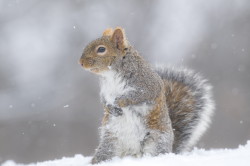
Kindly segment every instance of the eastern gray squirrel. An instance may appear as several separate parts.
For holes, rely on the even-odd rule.
[[[162,68],[152,68],[127,41],[124,30],[120,27],[113,29],[108,29],[104,31],[103,36],[93,41],[86,46],[79,61],[83,68],[100,76],[101,88],[100,94],[102,103],[104,107],[104,117],[102,122],[100,143],[91,162],[93,164],[112,159],[115,156],[121,157],[130,156],[140,157],[146,155],[156,156],[160,154],[169,153],[179,153],[190,150],[197,142],[209,126],[212,115],[214,111],[214,103],[212,99],[211,87],[204,78],[198,74],[186,69]]]

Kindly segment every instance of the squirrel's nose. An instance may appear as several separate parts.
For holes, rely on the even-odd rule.
[[[77,62],[82,66],[83,66],[83,59],[81,59]]]

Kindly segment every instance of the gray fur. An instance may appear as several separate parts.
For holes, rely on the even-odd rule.
[[[127,86],[132,87],[136,89],[135,91],[130,91],[130,93],[123,95],[116,99],[116,100],[125,99],[133,100],[134,104],[139,104],[145,102],[153,102],[156,97],[158,96],[161,91],[163,87],[163,83],[159,75],[152,70],[148,63],[146,63],[142,57],[138,55],[137,50],[136,52],[133,48],[129,48],[126,53],[125,56],[120,57],[122,56],[117,57],[115,61],[111,65],[113,70],[114,70],[126,81],[127,85]]]
[[[114,155],[115,141],[116,141],[114,137],[112,137],[112,135],[107,131],[105,131],[105,132],[106,133],[102,134],[102,137],[100,143],[93,158],[92,159],[92,164],[94,164],[99,163],[99,162],[108,160],[113,159],[111,158],[115,156]]]

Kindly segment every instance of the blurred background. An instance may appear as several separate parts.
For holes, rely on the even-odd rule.
[[[245,144],[250,138],[250,0],[191,0],[187,1],[173,0],[105,0],[101,1],[93,0],[0,0],[0,163],[10,159],[17,162],[28,163],[82,154],[86,156],[92,155],[98,144],[98,131],[103,113],[99,98],[99,91],[98,78],[94,75],[83,70],[77,63],[86,44],[101,35],[104,29],[111,27],[121,26],[125,28],[129,40],[152,65],[158,63],[178,66],[185,66],[200,72],[209,79],[213,87],[216,104],[216,112],[210,129],[202,138],[197,146],[201,148],[237,148],[239,144]]]

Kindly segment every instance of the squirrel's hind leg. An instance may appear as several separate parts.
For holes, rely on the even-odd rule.
[[[107,132],[105,132],[97,149],[96,150],[95,154],[91,161],[91,164],[95,164],[99,163],[103,161],[110,160],[114,157],[115,153],[114,151],[116,139],[113,137],[111,133]]]
[[[166,153],[170,153],[172,152],[173,140],[173,132],[169,131],[170,132],[164,131],[165,132],[159,131],[150,131],[152,132],[148,132],[141,144],[142,146],[142,151],[143,155],[157,156],[157,155]]]

